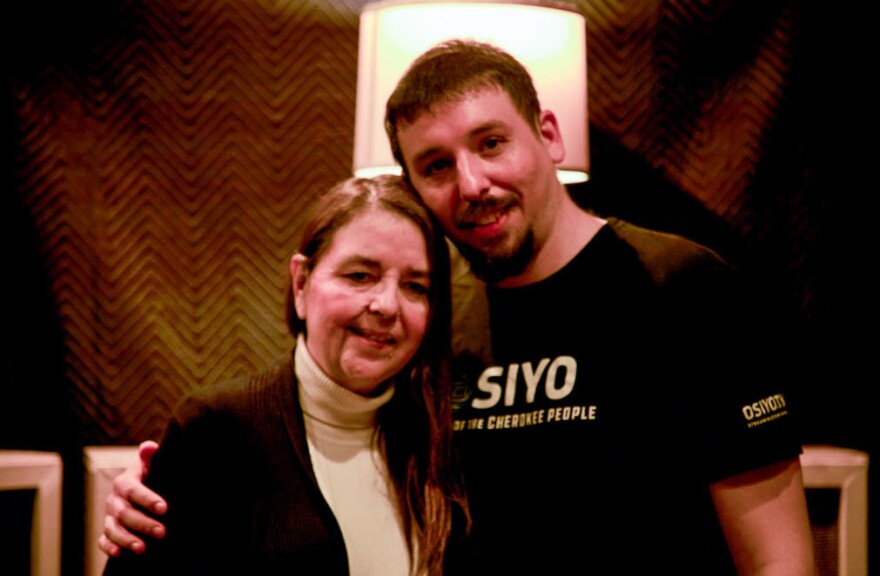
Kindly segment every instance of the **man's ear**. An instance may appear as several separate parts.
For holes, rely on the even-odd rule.
[[[305,305],[304,294],[306,287],[309,272],[308,267],[308,258],[299,253],[292,256],[290,262],[291,287],[293,295],[295,308],[297,315],[301,320],[305,320]]]
[[[550,158],[556,164],[561,163],[565,157],[565,148],[561,132],[558,125],[558,121],[554,113],[549,110],[543,110],[539,118],[539,133]]]

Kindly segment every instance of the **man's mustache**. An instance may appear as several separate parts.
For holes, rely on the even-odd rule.
[[[490,222],[506,211],[518,204],[516,196],[512,194],[505,194],[502,196],[488,196],[478,201],[471,201],[464,205],[455,217],[455,223],[456,227],[465,229]]]

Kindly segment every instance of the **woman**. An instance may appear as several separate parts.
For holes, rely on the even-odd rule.
[[[400,178],[389,176],[372,179],[352,179],[339,184],[317,201],[297,254],[290,261],[289,325],[298,342],[292,354],[265,373],[194,392],[176,409],[146,481],[168,499],[168,536],[140,555],[125,554],[109,560],[105,574],[154,573],[417,574],[440,574],[454,518],[467,519],[467,508],[460,482],[452,472],[450,396],[446,367],[450,318],[448,252],[427,211]]]

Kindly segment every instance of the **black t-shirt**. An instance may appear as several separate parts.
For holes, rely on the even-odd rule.
[[[613,220],[563,269],[541,282],[515,289],[488,289],[492,361],[485,369],[459,364],[456,392],[456,438],[475,523],[469,548],[453,573],[638,574],[666,571],[701,574],[733,571],[708,493],[709,482],[798,454],[799,447],[791,434],[786,400],[778,379],[754,371],[762,347],[756,343],[753,309],[735,273],[712,252],[679,238],[649,232]]]

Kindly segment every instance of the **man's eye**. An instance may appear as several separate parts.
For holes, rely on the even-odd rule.
[[[493,151],[498,149],[502,145],[503,141],[500,137],[490,137],[485,139],[482,143],[482,149],[485,151]]]
[[[433,161],[426,166],[423,172],[425,176],[431,176],[441,172],[447,169],[451,166],[451,162],[446,159],[439,159],[434,161]]]

